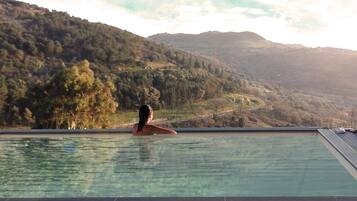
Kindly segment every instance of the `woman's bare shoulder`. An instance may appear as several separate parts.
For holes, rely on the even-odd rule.
[[[137,134],[138,124],[137,123],[133,125],[132,130],[132,134],[136,135]]]
[[[151,127],[151,125],[144,125],[141,131],[140,132],[136,131],[138,130],[138,124],[134,124],[133,126],[132,133],[134,135],[151,135],[154,133],[152,132],[154,127]]]
[[[144,125],[147,126],[147,131],[148,129],[151,133],[164,134],[177,134],[176,131],[175,131],[171,129],[158,126],[154,125]]]

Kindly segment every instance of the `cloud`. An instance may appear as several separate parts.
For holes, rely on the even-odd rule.
[[[285,18],[288,26],[291,30],[291,36],[296,35],[296,41],[312,46],[332,46],[357,50],[357,44],[352,42],[356,40],[357,30],[352,23],[357,21],[357,1],[351,0],[297,0],[293,1],[287,0],[259,0],[270,6],[275,12],[279,13],[281,17]],[[294,40],[292,36],[290,40]]]
[[[30,3],[56,10],[65,11],[72,15],[87,19],[90,21],[106,23],[142,36],[148,36],[153,34],[165,32],[172,33],[197,33],[214,30],[221,31],[253,31],[272,41],[284,43],[297,43],[309,46],[330,46],[353,49],[357,49],[357,44],[353,43],[357,34],[357,29],[353,27],[357,19],[357,1],[351,0],[241,0],[145,0],[24,0]]]

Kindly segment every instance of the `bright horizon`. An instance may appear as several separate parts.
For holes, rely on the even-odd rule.
[[[235,32],[250,31],[258,34],[271,41],[288,44],[300,44],[310,47],[332,47],[357,50],[357,37],[357,28],[354,24],[357,20],[357,1],[350,0],[234,0],[155,0],[23,0],[23,1],[53,10],[64,11],[74,16],[89,20],[91,22],[99,22],[114,26],[144,37],[160,33],[183,33],[196,34],[208,31]]]

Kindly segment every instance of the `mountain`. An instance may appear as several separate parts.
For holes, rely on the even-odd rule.
[[[11,124],[24,118],[25,112],[32,114],[27,107],[33,101],[27,97],[35,85],[48,82],[54,74],[62,69],[71,67],[84,60],[90,62],[90,68],[94,73],[96,78],[113,82],[116,89],[113,95],[119,104],[120,109],[134,109],[142,103],[147,103],[157,108],[166,108],[195,101],[202,100],[218,96],[223,93],[234,92],[239,88],[239,78],[225,64],[209,58],[196,55],[160,44],[121,29],[99,23],[91,23],[85,20],[71,16],[64,12],[50,11],[40,7],[16,1],[0,0],[0,119],[0,123],[9,122]]]
[[[265,39],[257,34],[250,32],[207,32],[199,34],[158,34],[149,37],[151,40],[169,45],[173,47],[199,54],[215,58],[226,63],[240,73],[245,74],[254,79],[263,82],[275,83],[288,88],[300,90],[306,93],[315,94],[321,94],[332,97],[345,97],[344,100],[354,103],[357,99],[357,85],[355,82],[357,75],[357,51],[333,48],[310,48],[299,45],[290,45],[275,43]]]
[[[174,41],[185,43],[185,47],[171,47],[117,28],[99,23],[91,23],[85,20],[71,16],[63,12],[52,11],[25,3],[7,0],[0,0],[0,127],[24,126],[29,127],[34,125],[33,120],[38,121],[40,116],[49,121],[48,125],[65,123],[72,125],[68,119],[92,121],[84,116],[97,117],[96,110],[109,111],[115,110],[115,105],[119,104],[119,112],[114,115],[116,122],[108,126],[118,125],[129,119],[128,123],[132,123],[138,105],[145,103],[152,105],[156,109],[164,109],[155,114],[161,114],[163,120],[177,126],[250,126],[254,127],[269,126],[325,126],[346,121],[345,115],[347,110],[323,99],[295,93],[265,82],[246,80],[243,71],[249,73],[254,67],[247,68],[243,61],[249,64],[249,60],[279,50],[294,50],[307,49],[298,45],[284,45],[271,42],[256,34],[249,32],[239,33],[225,33],[223,38],[221,32],[210,32],[198,35],[178,35]],[[195,120],[183,115],[190,111],[194,111],[189,116],[196,116]],[[196,50],[207,51],[199,55],[195,54]],[[174,113],[177,118],[173,117],[169,113]],[[229,110],[222,110],[230,105]],[[232,65],[233,61],[240,65]],[[112,104],[105,103],[104,99],[108,101]],[[195,38],[194,42],[189,38]],[[194,45],[200,45],[199,49]]]

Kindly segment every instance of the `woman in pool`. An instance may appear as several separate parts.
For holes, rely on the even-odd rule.
[[[176,131],[166,128],[159,127],[159,126],[152,125],[148,124],[152,121],[153,117],[153,109],[148,105],[142,105],[139,110],[139,123],[134,125],[132,130],[132,134],[135,135],[144,135],[163,134],[168,134],[175,135],[177,134]]]

